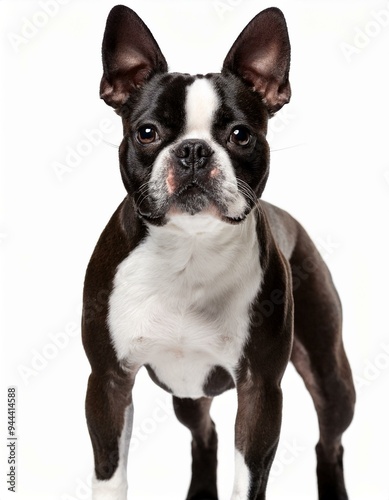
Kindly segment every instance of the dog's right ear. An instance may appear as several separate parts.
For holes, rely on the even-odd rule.
[[[118,5],[111,10],[108,16],[102,46],[103,74],[100,86],[100,97],[109,105],[117,109],[124,104],[133,90],[139,87],[156,73],[167,71],[167,63],[158,45],[150,31],[136,13],[127,7]]]

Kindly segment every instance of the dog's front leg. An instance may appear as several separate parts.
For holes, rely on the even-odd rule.
[[[278,443],[281,423],[282,395],[280,387],[275,384],[260,384],[252,378],[250,371],[248,371],[238,384],[238,408],[235,429],[235,441],[236,445],[235,460],[235,479],[232,500],[265,500],[267,481]]]
[[[262,289],[252,308],[251,325],[248,341],[236,373],[236,383],[238,398],[238,407],[235,428],[236,467],[234,488],[231,500],[265,500],[268,477],[278,444],[281,425],[282,401],[281,381],[290,357],[293,335],[293,303],[290,271],[288,265],[278,252],[272,252],[265,271]],[[271,313],[263,314],[263,304],[268,303],[270,297],[275,297],[274,290],[277,290],[277,300],[273,302]]]
[[[86,412],[88,427],[93,447],[95,466],[95,472],[92,485],[92,500],[127,500],[127,457],[132,428],[133,414],[133,407],[131,393],[133,378],[123,373],[116,373],[96,374],[92,373],[89,379],[86,401]]]

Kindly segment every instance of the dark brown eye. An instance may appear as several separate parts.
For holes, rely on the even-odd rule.
[[[153,126],[149,125],[145,125],[145,126],[140,127],[137,131],[136,137],[139,143],[143,145],[146,145],[151,144],[156,141],[159,137],[157,132]]]
[[[242,126],[238,126],[233,129],[230,135],[229,140],[233,143],[240,146],[245,146],[250,142],[251,136],[250,132],[247,128]]]

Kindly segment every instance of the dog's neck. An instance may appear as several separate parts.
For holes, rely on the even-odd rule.
[[[165,225],[161,226],[155,226],[147,223],[148,233],[155,242],[160,242],[164,240],[177,243],[178,246],[184,241],[189,239],[217,244],[227,244],[237,239],[244,239],[245,235],[251,233],[255,233],[255,217],[253,211],[242,224],[233,225],[225,222],[209,213],[200,213],[195,215],[183,214],[176,214],[170,217]]]
[[[170,218],[167,224],[161,227],[150,225],[148,229],[149,241],[155,250],[158,260],[166,258],[169,266],[176,267],[178,272],[189,266],[192,270],[197,267],[200,274],[204,269],[209,276],[213,275],[214,270],[217,274],[223,267],[227,273],[231,266],[238,266],[240,261],[247,259],[247,255],[258,243],[256,237],[256,219],[254,213],[250,213],[244,222],[238,225],[233,225],[226,223],[215,217],[205,214],[198,214],[194,216],[186,215],[176,215]]]

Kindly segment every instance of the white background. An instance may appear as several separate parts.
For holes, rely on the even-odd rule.
[[[82,287],[85,269],[100,232],[125,193],[119,175],[116,146],[120,143],[121,126],[119,118],[99,98],[101,42],[107,14],[115,1],[0,1],[1,36],[1,210],[0,221],[2,369],[0,400],[0,495],[2,499],[77,500],[90,498],[91,448],[84,418],[84,399],[89,367],[81,345],[79,328]],[[235,0],[133,0],[126,3],[136,10],[153,32],[173,71],[200,73],[218,71],[230,46],[248,21],[264,8],[275,4],[285,12],[292,45],[292,102],[271,122],[269,139],[273,149],[271,175],[264,198],[290,211],[311,233],[331,269],[344,306],[344,339],[358,387],[358,404],[354,422],[344,437],[346,479],[351,500],[388,500],[389,344],[388,303],[388,226],[389,198],[388,119],[389,3],[385,1],[348,2]],[[131,499],[185,499],[190,467],[189,434],[174,418],[168,397],[143,374],[137,380],[135,396],[135,436],[129,460],[130,494]],[[285,400],[282,436],[268,491],[268,499],[316,499],[314,446],[319,435],[312,403],[293,367],[289,367],[283,382]],[[214,401],[213,415],[219,429],[220,499],[229,499],[233,478],[233,428],[236,395],[232,391]],[[11,385],[18,387],[18,486],[16,495],[6,492],[6,388]]]

